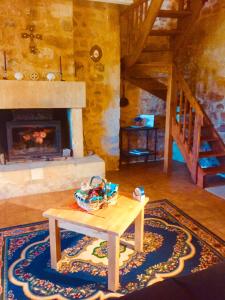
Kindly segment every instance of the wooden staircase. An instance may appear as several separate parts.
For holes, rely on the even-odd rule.
[[[210,120],[199,103],[192,93],[182,74],[176,66],[176,58],[180,50],[187,40],[205,2],[201,0],[179,0],[176,9],[172,10],[167,10],[163,9],[164,0],[139,0],[122,12],[121,17],[121,30],[122,78],[160,98],[167,101],[166,124],[165,149],[164,170],[169,173],[172,159],[172,141],[175,140],[178,145],[190,171],[193,181],[201,187],[205,187],[205,179],[207,176],[214,175],[225,172],[225,146]],[[217,159],[218,166],[214,167],[203,167],[202,163],[202,158],[213,158]],[[157,25],[159,18],[162,20],[170,20],[171,25],[163,28]],[[202,148],[205,144],[206,148]]]
[[[198,186],[203,187],[205,186],[205,176],[216,175],[220,173],[225,173],[225,145],[215,129],[213,125],[201,106],[193,95],[189,87],[181,73],[174,68],[173,80],[176,80],[176,95],[173,100],[172,132],[172,136],[178,145],[190,171],[193,180]],[[218,166],[212,167],[203,166],[201,159],[207,159],[210,158],[216,158]],[[206,145],[206,149],[204,149],[203,145]]]

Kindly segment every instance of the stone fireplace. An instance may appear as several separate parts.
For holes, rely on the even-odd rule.
[[[61,82],[33,81],[0,81],[0,152],[5,156],[6,164],[0,166],[0,199],[5,199],[11,197],[39,193],[69,189],[75,188],[79,185],[81,180],[86,179],[94,175],[104,176],[105,170],[104,162],[96,155],[84,157],[83,148],[83,131],[82,110],[85,106],[86,94],[84,82]],[[64,150],[68,150],[66,157],[63,156]]]

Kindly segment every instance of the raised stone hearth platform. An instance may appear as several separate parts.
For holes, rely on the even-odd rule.
[[[94,154],[93,156],[89,156],[80,158],[71,158],[67,160],[55,161],[42,161],[26,163],[19,163],[10,165],[0,165],[0,200],[14,197],[49,192],[56,191],[60,191],[72,189],[79,187],[81,180],[88,179],[94,175],[105,176],[105,164],[103,160]]]

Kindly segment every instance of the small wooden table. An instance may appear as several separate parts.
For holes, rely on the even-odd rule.
[[[120,238],[133,221],[135,221],[135,242],[134,247],[136,251],[143,251],[144,221],[144,208],[148,201],[147,197],[143,203],[124,196],[119,196],[117,204],[100,210],[89,213],[82,211],[69,208],[54,209],[52,208],[44,212],[43,216],[49,219],[50,244],[51,266],[53,269],[57,269],[57,262],[61,257],[60,232],[59,228],[62,228],[92,237],[99,238],[108,241],[108,289],[115,292],[119,287],[119,260]]]

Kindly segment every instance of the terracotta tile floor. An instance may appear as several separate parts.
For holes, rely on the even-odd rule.
[[[135,187],[140,186],[144,186],[147,194],[151,201],[162,199],[168,199],[173,203],[202,224],[225,240],[225,201],[195,186],[191,181],[189,174],[184,165],[176,163],[173,166],[173,171],[170,176],[166,176],[162,171],[163,167],[162,163],[157,162],[146,165],[142,164],[125,166],[119,171],[107,172],[107,179],[120,184],[120,191],[131,195]],[[49,207],[58,207],[71,204],[73,200],[73,191],[67,191],[63,192],[59,192],[21,197],[0,201],[0,228],[4,227],[44,220],[41,213]]]

